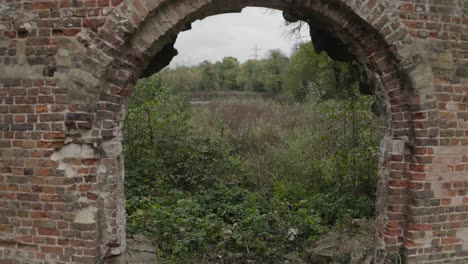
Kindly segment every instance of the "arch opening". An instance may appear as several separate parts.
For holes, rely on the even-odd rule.
[[[126,114],[128,99],[138,78],[159,68],[168,58],[152,59],[159,55],[172,56],[170,45],[180,31],[187,29],[192,21],[223,12],[237,12],[248,6],[260,6],[284,11],[288,20],[308,20],[316,30],[313,34],[317,48],[327,48],[329,43],[342,43],[350,53],[332,55],[346,60],[350,55],[358,62],[363,84],[369,86],[377,98],[384,137],[381,142],[376,225],[383,256],[401,252],[407,263],[441,263],[464,262],[468,258],[467,155],[467,69],[466,4],[462,1],[427,1],[423,3],[407,0],[313,0],[77,0],[25,1],[0,0],[0,131],[0,231],[0,261],[16,263],[106,263],[125,250],[124,175],[122,148],[122,125]]]
[[[191,73],[191,72],[193,69],[193,71],[197,72],[197,66],[195,66],[186,71],[184,71],[188,77]],[[217,110],[214,111],[218,111],[222,112],[221,109],[217,109],[216,106],[216,103],[213,104],[207,103],[211,105],[206,106],[210,109],[213,108]],[[239,110],[242,108],[240,107],[249,107],[249,105],[248,103],[244,104],[242,102],[238,102],[241,104],[237,105]],[[233,109],[236,109],[236,106],[232,105],[228,105],[230,104],[228,102],[224,107],[232,109],[230,111],[234,111]],[[227,124],[227,128],[222,130],[223,132],[228,133],[233,128],[228,125]],[[265,187],[267,187],[271,188],[270,186],[263,181],[264,182],[258,182],[257,180],[257,184],[261,185],[263,183]],[[134,188],[134,186],[139,186],[137,180],[137,184],[133,183],[132,188],[133,190]],[[202,119],[204,118],[200,119],[196,119],[199,121],[205,121],[206,123],[206,119]],[[182,76],[181,75],[181,79],[184,78],[184,74],[179,72]],[[141,188],[137,187],[135,188],[139,191],[141,191]],[[297,113],[298,115],[298,119],[300,119],[299,115],[302,116],[304,116]],[[230,123],[231,120],[226,120],[227,123]],[[347,195],[350,195],[350,193],[346,192],[346,196]],[[309,54],[310,56],[314,56],[315,52],[314,54]],[[264,101],[258,101],[258,103],[262,103]],[[132,214],[136,211],[132,209]],[[285,110],[290,110],[289,108],[285,108]],[[141,90],[141,86],[137,88]],[[162,73],[169,71],[170,70],[167,70]],[[313,134],[312,131],[308,131],[312,133],[309,134]],[[126,162],[128,157],[126,155]],[[331,224],[327,222],[328,226],[329,225]],[[282,124],[279,124],[279,126],[282,126]],[[208,146],[210,146],[208,142],[207,141]],[[258,154],[259,157],[262,154]],[[135,175],[133,172],[131,175]],[[213,23],[215,22],[211,21],[209,21]],[[197,186],[197,184],[193,184],[196,186]],[[253,27],[254,28],[255,28],[254,24]],[[375,164],[377,163],[375,160]],[[344,195],[345,193],[341,193]],[[371,207],[373,208],[373,204]],[[311,113],[308,114],[312,115]],[[184,67],[183,67],[184,69],[186,68]],[[177,76],[174,77],[177,78]],[[300,122],[301,121],[297,122],[300,123]],[[292,161],[289,162],[292,163]],[[356,81],[358,80],[353,80]],[[236,89],[238,88],[233,88]],[[141,94],[140,97],[141,99]],[[260,110],[261,106],[259,109]],[[379,132],[374,132],[377,133]],[[139,181],[142,182],[144,181]],[[277,185],[280,186],[282,185]],[[357,190],[356,193],[358,192]],[[166,194],[161,194],[164,195]],[[326,220],[329,221],[331,220]],[[341,88],[343,88],[342,86]],[[140,94],[139,92],[138,94]],[[139,105],[141,105],[140,103]],[[240,115],[242,115],[241,113]],[[245,118],[244,116],[243,118]],[[252,125],[251,123],[250,125]],[[338,124],[337,126],[339,126]],[[351,124],[350,126],[352,126]],[[207,134],[209,134],[208,132]],[[319,152],[318,150],[317,152]],[[183,155],[182,153],[181,155]],[[312,158],[311,156],[310,158]],[[260,157],[259,159],[261,159]],[[134,160],[133,158],[132,160]],[[161,178],[163,178],[162,176]],[[144,185],[143,183],[142,185]],[[160,195],[159,193],[158,195]],[[267,208],[266,210],[268,210]],[[371,240],[370,238],[369,240]],[[131,165],[131,162],[130,163]],[[127,166],[126,167],[127,169]],[[131,195],[130,196],[131,198]],[[174,203],[175,205],[175,202]]]
[[[412,46],[411,38],[396,18],[389,18],[387,14],[372,16],[336,1],[326,3],[305,1],[295,2],[273,1],[233,1],[229,3],[214,1],[207,3],[200,1],[192,2],[183,0],[156,4],[142,3],[130,9],[129,3],[123,3],[108,20],[109,29],[104,28],[92,42],[88,51],[93,57],[108,58],[99,63],[105,63],[104,71],[96,74],[102,75],[99,101],[107,102],[112,90],[117,90],[121,93],[128,95],[139,76],[147,76],[165,67],[176,53],[173,46],[179,32],[189,29],[191,22],[212,15],[241,10],[248,6],[271,8],[283,11],[285,18],[291,21],[302,20],[309,23],[314,44],[318,50],[328,51],[335,59],[344,61],[355,60],[359,66],[359,72],[362,90],[366,92],[370,90],[376,95],[378,110],[381,116],[384,137],[381,144],[380,164],[376,221],[380,246],[387,253],[398,253],[403,245],[405,235],[403,229],[406,224],[405,214],[407,197],[404,185],[390,188],[391,174],[402,175],[407,161],[402,161],[401,168],[392,168],[388,162],[393,156],[408,156],[407,144],[411,139],[409,108],[410,89],[402,83],[414,86],[411,73],[421,61],[417,55],[409,58],[404,51]],[[124,230],[120,226],[124,226],[123,203],[119,204],[117,212],[104,213],[104,219],[115,219],[115,231],[107,236],[114,248],[105,246],[100,249],[108,256],[124,247]],[[121,118],[115,123],[116,127],[100,133],[109,133],[105,137],[111,142],[120,142],[120,132],[122,124]],[[364,7],[373,10],[382,10],[388,4],[384,2],[379,4],[371,3]],[[119,189],[118,199],[123,200],[123,181],[119,180],[116,184]],[[125,116],[125,103],[124,108],[118,111],[118,115]],[[115,36],[110,36],[108,31],[117,29]],[[97,59],[91,59],[89,65],[95,65]],[[409,76],[410,81],[403,81],[402,77]],[[314,24],[326,25],[318,29]],[[393,119],[397,115],[402,115],[402,119]],[[404,177],[398,180],[405,182]]]

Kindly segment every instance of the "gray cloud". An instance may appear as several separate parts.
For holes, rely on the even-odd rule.
[[[274,49],[280,49],[284,52],[289,55],[293,47],[299,40],[296,37],[288,35],[281,12],[269,10],[262,8],[245,8],[241,13],[225,14],[208,17],[203,20],[194,22],[191,30],[180,33],[175,47],[179,50],[179,55],[172,60],[171,67],[178,65],[198,64],[204,60],[216,61],[221,59],[226,56],[232,56],[238,58],[241,62],[253,57],[255,46],[262,50],[258,54],[263,55],[267,50]],[[309,35],[305,32],[302,32],[303,40],[310,39]]]

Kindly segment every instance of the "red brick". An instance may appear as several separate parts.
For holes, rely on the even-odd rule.
[[[44,253],[51,253],[60,255],[63,254],[63,248],[61,247],[48,247],[42,246],[40,249],[41,252]]]
[[[89,28],[96,28],[100,27],[104,25],[105,19],[99,18],[88,18],[83,20],[83,26]]]
[[[60,142],[44,141],[40,141],[36,142],[36,148],[54,149],[58,149],[64,146],[64,142]]]
[[[39,2],[24,3],[24,9],[27,10],[32,10],[47,9],[51,9],[59,7],[57,1],[41,1]]]
[[[61,233],[59,232],[61,231],[54,229],[38,228],[37,231],[39,235],[48,236],[57,236]]]
[[[432,225],[430,224],[411,224],[411,223],[407,225],[408,230],[417,231],[428,231],[432,230]]]
[[[462,242],[460,238],[454,238],[451,237],[447,238],[443,238],[441,239],[441,243],[445,245],[446,244],[454,244]]]
[[[63,132],[48,132],[43,134],[43,139],[51,140],[54,139],[65,139],[66,137],[65,133]]]
[[[16,196],[17,200],[24,201],[37,201],[39,200],[39,196],[38,194],[26,193],[18,193]]]
[[[47,212],[41,211],[34,211],[30,212],[30,217],[33,218],[47,218],[48,216]]]
[[[43,168],[38,168],[36,169],[35,170],[35,175],[38,176],[53,176],[54,172],[54,170],[53,169]]]

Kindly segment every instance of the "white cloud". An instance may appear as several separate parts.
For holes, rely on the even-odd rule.
[[[274,49],[280,49],[289,55],[298,39],[289,35],[284,24],[284,20],[280,11],[274,11],[262,8],[255,8],[245,8],[241,13],[225,14],[208,17],[200,21],[193,22],[191,30],[180,33],[175,46],[179,53],[171,62],[171,66],[192,64],[191,65],[197,64],[205,60],[216,61],[221,59],[226,56],[232,56],[238,58],[241,62],[253,57],[255,46],[262,50],[258,54],[263,55],[267,50]],[[310,39],[308,32],[302,32],[303,40]]]

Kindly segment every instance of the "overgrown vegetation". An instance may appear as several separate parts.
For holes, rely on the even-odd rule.
[[[312,80],[298,79],[298,90],[306,92],[299,97],[293,93],[287,97],[301,100],[290,100],[286,103],[267,99],[240,100],[234,101],[214,100],[206,104],[190,105],[187,95],[167,84],[167,75],[141,80],[132,96],[125,125],[126,192],[129,233],[144,233],[153,239],[162,263],[279,263],[288,260],[296,263],[307,258],[307,247],[332,228],[347,226],[347,222],[355,218],[372,218],[374,213],[375,188],[377,161],[378,124],[374,115],[369,111],[372,98],[359,95],[355,86],[349,83],[346,88],[332,96],[324,84],[328,81],[337,84],[336,78],[330,81],[328,69],[318,72]],[[223,86],[233,84],[225,78]],[[345,67],[341,74],[348,74]]]

